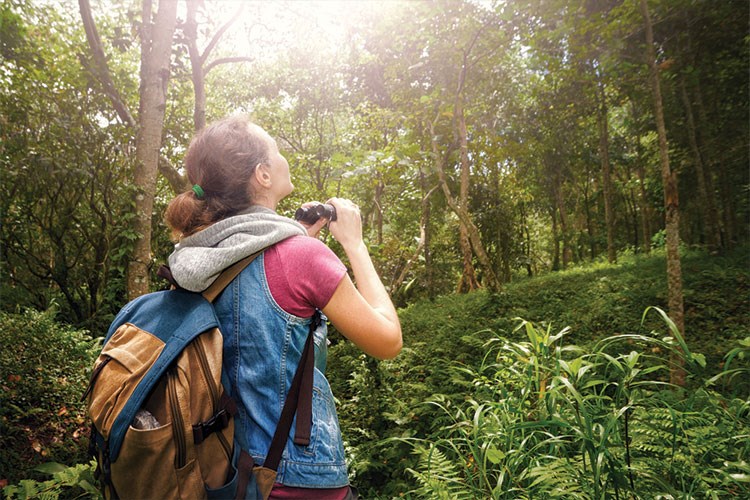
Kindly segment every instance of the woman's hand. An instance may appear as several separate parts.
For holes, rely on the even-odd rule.
[[[358,247],[362,242],[362,222],[359,207],[350,200],[339,198],[332,198],[325,202],[334,206],[336,210],[336,220],[331,222],[329,226],[330,231],[333,236],[342,246],[346,251]]]
[[[337,213],[336,220],[330,223],[330,232],[342,246],[347,255],[356,283],[356,287],[348,275],[343,278],[327,305],[323,309],[324,314],[331,320],[337,330],[368,354],[381,359],[394,358],[402,348],[402,333],[397,313],[375,269],[362,236],[362,223],[359,208],[350,200],[334,198],[327,202],[335,207]]]

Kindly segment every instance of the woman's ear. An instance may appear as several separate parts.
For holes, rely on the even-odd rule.
[[[271,187],[272,181],[268,165],[261,163],[256,166],[254,173],[254,177],[259,186],[267,188]]]

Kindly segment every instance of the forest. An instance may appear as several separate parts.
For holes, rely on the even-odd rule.
[[[104,333],[126,301],[168,285],[155,274],[174,247],[162,215],[172,197],[191,188],[181,165],[191,137],[208,123],[234,113],[248,114],[275,138],[289,163],[295,189],[278,210],[289,217],[304,201],[350,198],[361,207],[366,242],[383,283],[398,307],[404,333],[404,351],[394,360],[381,362],[361,354],[334,331],[331,335],[328,374],[336,396],[352,482],[366,498],[748,498],[750,487],[750,8],[745,0],[141,0],[2,0],[0,7],[0,349],[0,487],[7,498],[98,496],[82,396]],[[335,240],[324,234],[325,243],[342,256]]]

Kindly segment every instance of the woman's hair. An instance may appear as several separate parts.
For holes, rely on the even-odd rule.
[[[248,117],[241,115],[234,115],[215,122],[198,132],[191,142],[185,158],[185,167],[190,184],[200,187],[180,194],[171,201],[165,213],[165,221],[172,231],[173,237],[188,236],[222,219],[234,215],[252,205],[251,178],[257,165],[268,161],[269,149],[261,129],[253,124]]]

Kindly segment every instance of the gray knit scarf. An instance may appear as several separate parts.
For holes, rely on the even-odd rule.
[[[193,291],[199,292],[208,288],[223,270],[238,261],[262,249],[295,235],[307,235],[305,228],[294,220],[279,215],[269,208],[253,206],[237,215],[230,217],[215,223],[203,230],[181,240],[168,260],[172,276],[181,287]]]

